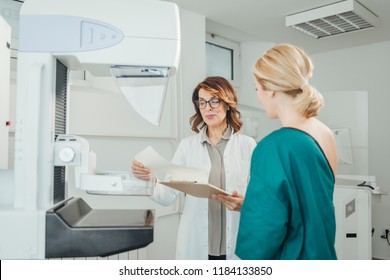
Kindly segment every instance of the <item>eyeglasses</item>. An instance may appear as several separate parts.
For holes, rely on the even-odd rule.
[[[221,100],[218,98],[214,97],[207,101],[203,99],[197,100],[195,100],[195,102],[196,106],[200,109],[205,109],[208,103],[210,107],[214,109],[218,108],[220,106]]]

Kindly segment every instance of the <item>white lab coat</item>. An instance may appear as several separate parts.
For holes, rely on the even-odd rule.
[[[176,252],[176,259],[208,259],[208,199],[202,198],[197,198],[186,194],[178,232]],[[223,157],[225,169],[226,183],[226,190],[229,194],[236,190],[239,194],[245,195],[248,182],[249,182],[249,169],[251,156],[256,144],[253,138],[239,133],[233,133],[226,146]],[[207,175],[207,181],[211,167],[211,163],[207,147],[201,144],[201,138],[202,132],[182,140],[179,145],[172,160],[172,163],[189,167],[195,167],[204,170]],[[236,259],[235,251],[240,212],[226,210],[226,245],[227,259]],[[180,192],[162,185],[158,183],[151,198],[162,205],[169,205],[175,202],[179,198]]]

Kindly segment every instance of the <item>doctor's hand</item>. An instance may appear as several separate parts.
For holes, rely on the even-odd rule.
[[[152,170],[144,166],[141,162],[134,160],[133,161],[131,166],[132,172],[132,173],[136,178],[144,180],[155,180],[155,178],[152,172]]]
[[[222,194],[212,195],[212,198],[219,201],[224,204],[227,209],[233,211],[240,211],[244,200],[244,196],[235,191],[231,194],[233,195],[226,195]]]

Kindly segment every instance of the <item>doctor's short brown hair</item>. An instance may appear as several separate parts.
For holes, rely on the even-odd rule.
[[[225,102],[229,109],[227,110],[226,114],[226,118],[227,122],[232,128],[234,133],[239,131],[242,127],[241,114],[237,109],[238,101],[237,93],[232,84],[226,79],[222,77],[218,76],[210,76],[205,79],[196,86],[193,92],[192,97],[192,101],[195,109],[195,113],[190,119],[191,128],[194,132],[198,133],[206,124],[203,120],[200,110],[196,105],[195,101],[199,100],[199,92],[201,88],[218,98]]]

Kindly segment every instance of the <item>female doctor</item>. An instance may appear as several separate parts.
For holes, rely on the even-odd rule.
[[[190,119],[191,128],[196,134],[183,139],[180,143],[172,159],[172,163],[188,167],[194,167],[206,171],[208,175],[208,182],[223,189],[230,194],[223,197],[203,198],[198,198],[185,194],[183,211],[179,225],[176,252],[176,259],[232,259],[236,258],[234,254],[241,208],[249,179],[249,167],[252,153],[256,145],[254,139],[239,133],[242,125],[240,118],[240,113],[237,109],[237,95],[231,83],[222,77],[215,76],[207,78],[196,86],[192,95],[192,101],[194,105],[195,113]],[[175,202],[179,197],[179,191],[164,186],[156,183],[152,199],[161,204],[166,206]],[[132,172],[138,178],[147,180],[155,179],[152,171],[140,162],[133,160],[132,165]]]

